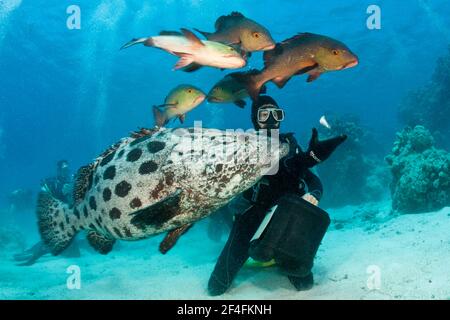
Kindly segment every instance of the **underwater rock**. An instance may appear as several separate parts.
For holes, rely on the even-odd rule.
[[[447,138],[450,133],[450,122],[447,120],[450,119],[450,46],[447,55],[438,59],[433,76],[429,83],[421,88],[409,92],[402,102],[399,108],[398,113],[400,119],[405,125],[413,127],[417,125],[422,125],[429,129],[439,144],[445,147],[450,147],[450,143]]]
[[[450,205],[450,155],[447,151],[435,148],[434,143],[434,139],[429,130],[422,126],[417,126],[413,128],[408,127],[396,134],[398,135],[391,153],[385,158],[390,167],[393,178],[391,185],[392,205],[394,210],[405,213],[413,213],[437,210]]]
[[[369,145],[374,150],[376,144],[369,130],[361,126],[358,119],[351,115],[341,115],[337,116],[330,116],[328,119],[332,129],[320,128],[320,134],[325,138],[330,138],[337,135],[346,134],[348,138],[335,152],[327,161],[317,167],[318,172],[324,186],[324,195],[321,204],[327,207],[336,207],[353,204],[357,205],[365,202],[378,201],[384,198],[389,190],[385,187],[389,184],[389,169],[384,163],[383,158],[376,154],[380,152],[367,151]]]

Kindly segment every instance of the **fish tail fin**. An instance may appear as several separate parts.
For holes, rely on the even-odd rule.
[[[146,38],[135,38],[123,45],[120,49],[120,50],[128,48],[137,44],[143,44],[146,46],[154,46],[153,39],[150,37]]]
[[[208,32],[202,31],[196,28],[193,28],[195,31],[201,34],[206,38],[208,39],[209,37],[212,33]]]
[[[72,209],[70,209],[68,205],[55,198],[47,191],[41,191],[38,196],[37,207],[37,216],[39,232],[43,242],[47,245],[53,255],[58,255],[68,247],[75,236],[79,232],[79,227],[75,221],[75,215]]]
[[[246,72],[238,72],[231,74],[232,77],[243,84],[245,87],[250,97],[255,101],[258,97],[260,93],[262,86],[263,88],[264,82],[259,81],[259,75],[262,73],[258,70],[254,69]]]
[[[168,121],[166,114],[160,110],[157,106],[153,106],[153,113],[155,121],[155,125],[159,127],[162,127],[166,125]]]

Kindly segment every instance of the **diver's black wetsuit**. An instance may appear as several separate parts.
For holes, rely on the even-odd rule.
[[[249,207],[244,213],[235,213],[235,220],[228,240],[217,262],[214,270],[209,281],[208,288],[211,295],[218,295],[223,293],[228,289],[236,275],[240,269],[249,257],[250,242],[255,233],[262,222],[267,212],[284,196],[290,194],[295,194],[302,196],[308,192],[320,200],[323,191],[320,179],[308,168],[302,164],[303,152],[292,134],[282,134],[279,141],[289,143],[290,147],[289,154],[280,160],[278,172],[274,175],[265,176],[258,184],[244,192],[241,201],[248,201]]]

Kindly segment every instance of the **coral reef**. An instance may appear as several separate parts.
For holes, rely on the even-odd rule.
[[[348,138],[335,152],[327,161],[317,167],[318,172],[324,186],[324,196],[321,203],[326,207],[336,207],[353,204],[359,204],[372,201],[378,201],[385,197],[389,191],[387,187],[389,180],[389,169],[385,164],[381,156],[377,155],[376,148],[376,141],[368,128],[363,128],[360,124],[358,118],[351,115],[342,115],[338,116],[330,116],[328,120],[331,126],[331,130],[320,128],[321,139],[329,138],[341,134],[346,134]]]
[[[429,83],[423,87],[409,92],[400,105],[398,113],[400,119],[405,125],[413,127],[417,125],[422,125],[429,129],[439,144],[445,147],[450,147],[450,143],[447,138],[450,134],[450,122],[447,120],[450,119],[450,46],[447,55],[438,59],[433,76]]]
[[[413,213],[436,210],[450,205],[450,153],[435,147],[435,141],[429,130],[422,126],[417,126],[413,128],[408,127],[397,134],[397,138],[391,153],[385,158],[390,167],[393,177],[391,185],[392,203],[393,209],[403,213]]]

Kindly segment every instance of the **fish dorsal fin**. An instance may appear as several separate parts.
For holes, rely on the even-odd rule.
[[[78,204],[83,201],[87,192],[92,187],[93,181],[93,175],[95,168],[95,164],[91,162],[91,164],[81,167],[78,171],[76,175],[74,185],[73,196],[75,204]]]
[[[184,36],[192,43],[196,46],[204,46],[204,44],[194,33],[187,29],[183,28],[181,30]]]
[[[221,16],[216,20],[215,25],[216,32],[224,29],[228,27],[233,20],[236,19],[245,18],[245,17],[242,13],[235,11],[228,15],[225,15]]]
[[[307,38],[313,35],[314,34],[306,32],[304,33],[299,33],[289,38],[282,41],[281,44],[283,44],[291,42],[295,40],[301,39],[303,38]]]
[[[283,53],[283,48],[281,44],[279,43],[277,43],[274,49],[266,51],[265,50],[263,54],[264,66],[266,67],[270,65],[275,57]]]
[[[164,30],[160,32],[159,35],[164,36],[182,36],[183,34],[181,32],[177,31],[170,31]]]

